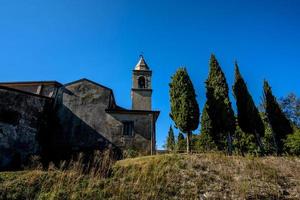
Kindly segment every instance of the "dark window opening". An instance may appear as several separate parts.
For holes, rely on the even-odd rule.
[[[0,113],[0,121],[6,123],[14,125],[17,125],[18,124],[21,117],[21,114],[16,111],[6,110],[1,110]]]
[[[134,125],[133,121],[127,121],[123,122],[123,135],[128,136],[133,136],[133,131]]]
[[[139,88],[146,88],[146,83],[145,85],[146,80],[145,82],[145,77],[141,76],[140,78],[139,76],[138,83]]]

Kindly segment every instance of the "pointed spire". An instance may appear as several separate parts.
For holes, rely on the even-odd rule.
[[[144,59],[143,55],[140,55],[140,58],[136,66],[135,65],[135,70],[149,70],[149,68],[147,64]]]

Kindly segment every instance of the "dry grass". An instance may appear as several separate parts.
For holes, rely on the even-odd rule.
[[[6,172],[0,173],[0,199],[137,199],[141,200],[146,199],[260,199],[300,199],[300,159],[295,157],[269,157],[263,158],[231,156],[215,153],[193,155],[175,154],[141,157],[123,160],[119,161],[112,166],[110,177],[99,176],[92,173],[88,174],[81,173],[77,170],[63,170],[55,169],[47,171],[35,170],[16,172]]]

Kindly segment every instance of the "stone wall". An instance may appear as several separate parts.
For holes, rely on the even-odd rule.
[[[59,91],[56,101],[56,107],[57,123],[58,125],[55,137],[55,144],[58,149],[65,149],[65,151],[87,151],[97,149],[102,150],[106,148],[111,147],[117,151],[117,147],[111,143],[112,137],[111,132],[114,128],[107,125],[109,123],[106,115],[105,110],[113,99],[111,90],[85,80],[67,85]]]
[[[112,142],[124,150],[129,149],[134,149],[138,151],[143,154],[150,154],[151,150],[155,151],[155,147],[153,144],[155,139],[153,134],[154,130],[153,115],[152,113],[138,113],[134,112],[126,111],[122,113],[122,111],[114,111],[110,113],[110,125],[116,129],[112,134],[114,135]],[[123,121],[133,121],[133,135],[129,136],[123,135]]]
[[[49,109],[51,109],[52,101],[50,98],[43,97],[0,86],[0,170],[17,167],[22,163],[26,162],[27,158],[31,155],[38,154],[40,153],[41,147],[39,140],[42,135],[41,131],[45,130],[45,126],[48,122],[47,118]]]
[[[151,103],[152,90],[150,89],[132,89],[132,109],[135,110],[146,110],[150,111],[152,106]]]

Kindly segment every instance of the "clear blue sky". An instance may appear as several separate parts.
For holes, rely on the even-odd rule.
[[[225,0],[209,0],[205,1],[185,0],[49,0],[0,0],[0,81],[55,80],[65,83],[84,77],[96,81],[113,89],[117,102],[121,106],[130,108],[131,71],[137,62],[140,51],[144,52],[146,60],[153,71],[153,108],[162,111],[157,124],[157,144],[159,148],[163,145],[171,121],[169,117],[169,108],[168,85],[171,76],[179,66],[186,66],[196,89],[201,110],[205,100],[205,91],[204,82],[208,73],[208,63],[211,52],[215,53],[227,77],[230,88],[233,82],[234,60],[238,60],[243,75],[254,98],[256,103],[260,102],[262,94],[262,82],[264,78],[269,80],[276,96],[281,97],[292,91],[300,95],[300,1],[296,0]]]

